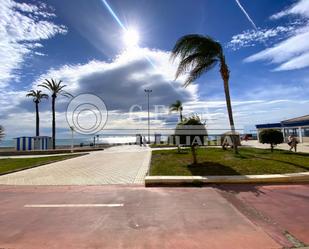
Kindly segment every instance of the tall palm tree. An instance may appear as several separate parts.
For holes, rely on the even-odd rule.
[[[0,142],[5,135],[4,130],[4,129],[2,125],[0,125]]]
[[[220,72],[224,85],[224,89],[228,114],[231,130],[233,135],[235,135],[235,129],[233,117],[231,101],[229,89],[229,78],[230,72],[225,60],[225,58],[221,44],[217,42],[210,37],[196,34],[190,34],[182,37],[177,41],[173,49],[171,58],[174,59],[177,57],[180,57],[180,62],[176,74],[176,79],[182,74],[186,73],[189,69],[189,74],[184,84],[185,87],[189,85],[203,74],[210,70],[218,63],[220,67]],[[235,153],[238,153],[237,144],[235,136],[231,136],[233,137],[233,146]]]
[[[45,88],[50,91],[52,100],[52,141],[53,149],[55,149],[56,126],[55,109],[55,104],[57,96],[60,95],[67,97],[72,97],[72,95],[62,89],[67,86],[62,84],[61,85],[62,81],[61,80],[57,82],[57,81],[53,79],[49,80],[45,79],[45,81],[41,84],[37,85],[44,88]]]
[[[26,97],[33,97],[33,102],[35,103],[36,115],[36,136],[38,136],[40,135],[39,126],[39,103],[40,103],[42,99],[47,99],[48,97],[48,95],[41,92],[43,91],[40,90],[30,90]]]
[[[179,100],[178,99],[175,103],[171,104],[169,108],[170,112],[179,112],[180,118],[181,123],[183,120],[182,112],[183,110],[182,102]]]

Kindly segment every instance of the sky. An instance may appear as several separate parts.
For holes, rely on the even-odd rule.
[[[31,99],[24,97],[30,89],[39,89],[38,84],[49,78],[61,80],[67,85],[65,89],[74,96],[85,93],[94,94],[104,100],[108,113],[108,119],[102,133],[130,128],[143,129],[147,127],[147,101],[144,89],[152,89],[150,96],[150,106],[151,126],[158,129],[175,127],[178,117],[177,113],[169,113],[167,107],[178,99],[183,101],[184,116],[199,115],[209,130],[217,133],[229,128],[222,81],[217,67],[205,74],[188,87],[183,87],[185,75],[175,80],[175,73],[178,61],[170,61],[170,52],[178,38],[187,34],[197,34],[208,35],[222,44],[230,72],[230,91],[236,128],[245,132],[251,131],[255,124],[277,122],[286,119],[308,114],[309,100],[309,0],[257,0],[176,0],[70,0],[26,1],[0,0],[0,124],[4,126],[7,138],[25,135],[35,135],[35,120],[34,105]],[[56,106],[57,130],[58,137],[69,137],[70,133],[69,126],[66,120],[66,110],[70,100],[64,97],[58,97]],[[40,102],[41,128],[41,135],[51,135],[51,100]],[[89,113],[84,113],[83,121],[94,122]],[[129,44],[135,38],[134,34],[138,35],[139,43]]]

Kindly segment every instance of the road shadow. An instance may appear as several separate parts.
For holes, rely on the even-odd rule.
[[[259,188],[266,185],[273,185],[271,184],[253,184],[247,183],[249,184],[213,184],[212,187],[223,192],[226,192],[232,194],[238,194],[244,192],[248,192],[252,193],[256,196],[258,196],[262,194],[266,194]]]

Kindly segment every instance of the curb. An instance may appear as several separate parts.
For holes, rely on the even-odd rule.
[[[280,174],[262,175],[244,175],[240,176],[236,175],[232,176],[146,176],[145,181],[145,187],[164,186],[200,186],[206,184],[225,184],[248,183],[284,183],[309,182],[309,172],[303,172],[301,173]]]

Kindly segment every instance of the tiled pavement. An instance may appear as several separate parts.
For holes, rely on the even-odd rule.
[[[270,148],[270,145],[268,144],[262,144],[260,143],[256,140],[250,140],[246,141],[242,141],[242,146],[255,147],[255,148],[268,149]],[[309,153],[309,143],[299,143],[297,146],[297,152]],[[275,147],[276,149],[289,150],[290,148],[290,147],[287,143],[284,143],[280,144]]]
[[[141,147],[134,145],[126,145],[124,146],[120,146],[112,147],[103,151],[92,152],[88,155],[46,165],[6,175],[0,176],[0,184],[19,185],[90,185],[113,184],[143,184],[145,175],[147,173],[151,156],[151,150],[147,147]]]

